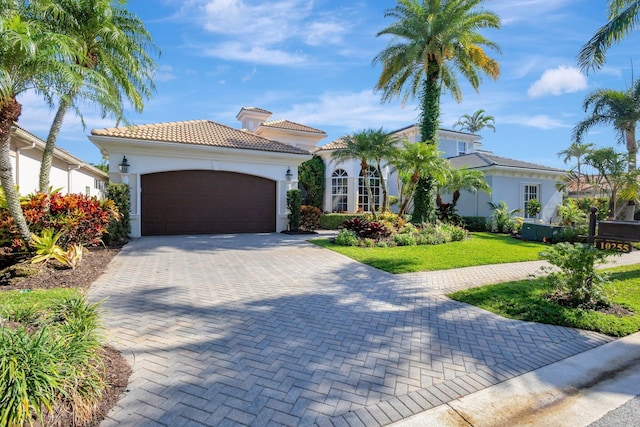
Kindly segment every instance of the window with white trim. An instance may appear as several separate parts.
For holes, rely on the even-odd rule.
[[[461,141],[457,143],[458,147],[458,155],[462,155],[467,154],[467,152],[466,143]]]
[[[540,201],[539,197],[540,195],[540,189],[538,184],[525,184],[523,194],[524,218],[534,218],[537,216],[532,216],[527,213],[529,200],[533,199],[537,199]]]
[[[381,195],[380,178],[378,172],[374,167],[369,166],[368,173],[369,182],[373,199],[372,203],[370,202],[362,171],[360,172],[358,190],[358,207],[362,209],[365,212],[371,212],[372,208],[377,211],[380,206],[380,193]]]
[[[342,169],[336,169],[332,175],[331,186],[332,204],[331,208],[332,212],[346,212],[348,209],[348,175],[346,171]]]

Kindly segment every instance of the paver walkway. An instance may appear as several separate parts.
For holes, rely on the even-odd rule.
[[[128,389],[102,426],[348,425],[353,426],[384,425],[610,341],[608,336],[574,329],[509,320],[445,297],[443,288],[469,287],[484,280],[499,281],[519,267],[521,277],[538,270],[535,262],[450,271],[393,276],[294,237],[272,234],[264,235],[147,237],[132,241],[115,257],[102,277],[91,287],[90,298],[102,302],[110,340],[125,356],[134,369]]]

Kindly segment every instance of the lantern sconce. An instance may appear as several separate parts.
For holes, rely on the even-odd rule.
[[[118,165],[119,169],[120,172],[124,174],[128,173],[129,169],[129,165],[130,166],[126,158],[126,156],[123,156],[122,162]]]
[[[290,168],[288,168],[285,175],[287,181],[291,181],[293,177],[293,175]]]

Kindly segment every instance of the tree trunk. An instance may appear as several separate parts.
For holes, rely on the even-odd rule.
[[[635,136],[635,124],[634,124],[625,130],[625,136],[628,154],[628,172],[632,172],[636,171],[637,148],[637,144]],[[633,221],[634,217],[635,209],[635,200],[629,200],[626,205],[625,216],[625,221]]]
[[[18,119],[21,113],[21,106],[14,97],[9,100],[0,110],[0,183],[4,192],[8,206],[9,212],[15,223],[18,229],[20,236],[27,246],[31,242],[30,232],[19,201],[19,197],[15,187],[15,182],[13,174],[10,153],[10,147],[11,129],[13,125]]]
[[[431,144],[434,143],[439,125],[440,107],[440,90],[439,68],[436,64],[430,63],[428,69],[421,101],[422,106],[421,119],[421,135],[423,143]],[[432,177],[428,176],[420,179],[414,194],[414,210],[411,222],[415,224],[421,224],[424,222],[433,223],[435,220],[435,196],[434,185]]]
[[[50,172],[52,164],[54,152],[58,135],[66,113],[69,107],[69,103],[63,98],[61,98],[59,106],[53,121],[51,125],[42,156],[39,179],[39,191],[43,193],[48,193],[50,184]]]
[[[388,201],[388,195],[387,191],[386,182],[383,176],[383,172],[382,170],[380,161],[378,161],[376,165],[377,167],[378,172],[380,181],[380,185],[382,193],[382,200],[380,212],[385,213],[387,209]]]
[[[361,164],[363,178],[368,197],[369,203],[369,209],[372,215],[374,220],[377,220],[375,205],[369,179],[369,168],[367,163],[364,160]]]

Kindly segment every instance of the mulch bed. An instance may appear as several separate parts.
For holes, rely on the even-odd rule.
[[[0,292],[10,290],[65,288],[77,288],[85,291],[103,272],[111,260],[119,251],[121,247],[101,247],[91,249],[84,255],[81,263],[74,270],[53,265],[42,265],[18,264],[0,272]],[[122,355],[116,349],[106,344],[103,348],[103,360],[105,367],[105,376],[104,381],[107,386],[103,392],[93,421],[85,426],[90,427],[98,426],[125,391],[131,374],[131,369]],[[65,426],[73,426],[72,415],[64,412],[52,414],[55,421],[52,425]],[[24,274],[28,277],[19,277]]]

